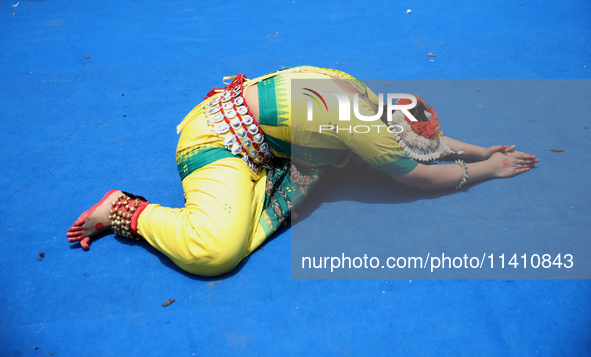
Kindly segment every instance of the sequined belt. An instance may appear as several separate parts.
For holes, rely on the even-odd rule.
[[[241,155],[243,160],[253,171],[258,172],[259,167],[263,167],[268,169],[272,167],[271,163],[273,156],[269,150],[269,146],[265,139],[264,134],[258,123],[254,118],[248,107],[243,95],[243,84],[246,77],[240,73],[223,91],[222,95],[215,98],[208,103],[204,109],[207,123],[215,135],[221,135],[225,134],[224,141],[224,145],[233,155],[237,156]],[[213,90],[207,95],[212,96],[217,90]]]

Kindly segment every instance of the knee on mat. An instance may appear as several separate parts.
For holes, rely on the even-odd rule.
[[[185,270],[193,274],[204,276],[216,276],[226,274],[234,269],[242,259],[243,251],[234,245],[230,244],[219,244],[214,247],[208,247],[205,251],[201,249],[193,254],[187,261],[186,267],[181,267]]]

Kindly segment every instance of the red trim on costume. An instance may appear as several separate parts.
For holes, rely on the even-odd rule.
[[[133,214],[131,218],[131,222],[130,227],[131,232],[137,235],[140,235],[137,231],[137,222],[140,215],[143,211],[150,203],[146,201],[141,201],[141,202],[139,206]]]
[[[214,88],[207,93],[206,97],[202,98],[205,100],[224,90],[221,88]]]

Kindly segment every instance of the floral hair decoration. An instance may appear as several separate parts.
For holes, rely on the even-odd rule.
[[[402,111],[394,111],[391,122],[386,122],[388,126],[397,125],[403,130],[393,132],[396,138],[407,154],[414,159],[421,161],[430,161],[439,159],[450,154],[461,154],[464,152],[455,152],[448,147],[443,141],[443,133],[438,122],[439,118],[434,110],[432,106],[427,106],[422,98],[417,97],[417,104],[414,108],[409,110],[417,121],[411,121]],[[405,98],[397,100],[397,105],[410,104],[412,100]]]

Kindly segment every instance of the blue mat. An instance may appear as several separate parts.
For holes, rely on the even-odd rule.
[[[229,275],[211,280],[186,275],[151,247],[107,236],[94,242],[88,253],[66,241],[65,231],[79,215],[112,187],[138,193],[165,206],[181,207],[184,203],[174,158],[177,124],[223,76],[243,73],[251,78],[287,66],[306,64],[342,70],[359,78],[590,78],[591,4],[582,0],[563,3],[546,1],[528,2],[353,2],[309,3],[300,0],[281,2],[243,2],[200,4],[188,1],[81,2],[21,1],[2,5],[0,28],[0,74],[2,194],[0,212],[4,234],[0,244],[0,356],[202,355],[389,355],[589,355],[591,283],[581,280],[291,280],[290,229],[282,230]],[[547,116],[514,121],[513,131],[486,131],[490,122],[479,122],[477,110],[448,105],[442,121],[447,134],[485,145],[513,144],[540,157],[539,168],[515,179],[484,182],[465,193],[443,197],[466,211],[465,219],[486,222],[483,206],[507,207],[530,226],[547,223],[545,216],[530,214],[532,207],[545,206],[555,225],[548,225],[546,235],[560,241],[566,234],[589,235],[589,120],[585,111],[574,117],[563,117],[549,104]],[[332,214],[333,210],[364,207],[367,201],[351,196],[340,198],[327,183],[307,207],[316,209],[301,220],[331,221],[336,228],[345,216]],[[429,210],[441,197],[407,198],[414,210]],[[494,111],[494,100],[482,105],[489,117]],[[530,119],[538,120],[546,126],[532,131]],[[470,125],[463,125],[464,115],[472,115]],[[555,146],[566,150],[560,154],[549,151]],[[176,299],[169,307],[161,307],[168,299]]]

